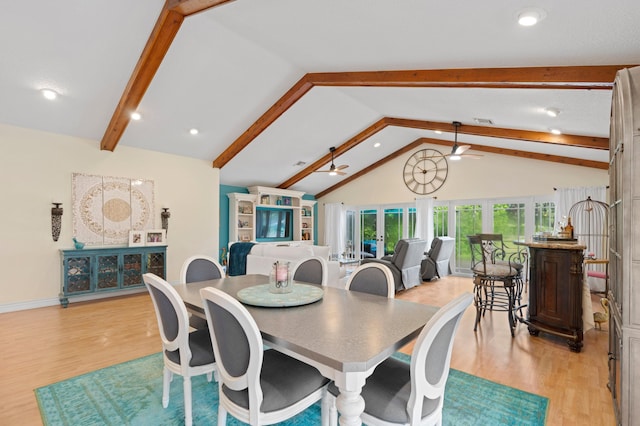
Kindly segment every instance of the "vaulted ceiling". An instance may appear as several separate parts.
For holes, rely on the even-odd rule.
[[[322,195],[427,142],[449,153],[454,138],[452,121],[461,121],[457,142],[471,145],[470,153],[494,153],[606,169],[611,88],[616,70],[640,63],[639,1],[622,0],[606,7],[600,0],[581,1],[579,9],[570,2],[538,1],[532,7],[544,17],[535,27],[518,26],[517,15],[533,5],[529,2],[501,0],[455,2],[362,0],[235,0],[92,0],[31,1],[5,4],[0,36],[3,65],[0,69],[0,122],[98,141],[95,149],[114,150],[126,145],[201,159],[220,169],[222,184],[277,186]],[[337,165],[349,164],[345,177],[311,172],[328,168],[334,145]],[[60,93],[55,102],[47,102],[36,92],[46,86]],[[545,107],[560,111],[555,119],[545,114]],[[130,120],[133,110],[143,115],[139,121]],[[551,135],[550,128],[561,129],[562,135]]]

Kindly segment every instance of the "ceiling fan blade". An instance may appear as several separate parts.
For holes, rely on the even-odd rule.
[[[338,169],[337,169],[333,172],[336,173],[338,175],[342,176],[347,174],[347,173]]]
[[[335,169],[336,171],[345,169],[349,167],[349,165],[339,165],[341,166],[336,166]]]
[[[467,158],[475,159],[479,159],[483,157],[483,155],[479,154],[462,154],[462,157]]]
[[[462,154],[472,146],[468,145],[459,145],[456,150],[455,153],[456,155],[460,155]]]

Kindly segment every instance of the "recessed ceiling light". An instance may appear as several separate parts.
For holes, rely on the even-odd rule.
[[[373,144],[374,148],[377,148],[381,146],[381,143],[377,142]]]
[[[131,119],[132,119],[137,121],[141,119],[141,114],[137,112],[134,112],[130,114]]]
[[[439,130],[435,130],[434,133],[438,134],[442,134],[443,132]]]
[[[44,97],[49,100],[53,100],[57,98],[58,94],[55,90],[46,88],[44,89],[42,89],[41,92]]]
[[[556,117],[560,114],[560,110],[556,108],[546,108],[545,111],[548,116],[552,117]]]
[[[521,11],[518,15],[518,23],[522,26],[533,26],[535,25],[546,17],[546,13],[544,10],[536,8],[530,8]]]
[[[199,130],[195,128],[193,128],[189,130],[189,133],[192,135],[197,135],[199,132]]]
[[[550,129],[550,132],[555,135],[559,135],[563,133],[558,129]]]

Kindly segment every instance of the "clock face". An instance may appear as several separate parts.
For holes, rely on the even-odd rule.
[[[432,193],[439,189],[444,183],[448,174],[448,164],[444,155],[438,151],[433,149],[424,149],[418,151],[411,155],[405,164],[403,172],[404,181],[409,190],[417,194],[423,195]]]

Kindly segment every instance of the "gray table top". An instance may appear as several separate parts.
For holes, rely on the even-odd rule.
[[[317,302],[303,306],[282,308],[245,306],[255,319],[265,341],[273,343],[338,371],[365,371],[373,367],[418,336],[423,327],[437,311],[438,307],[329,287],[323,287],[324,297]],[[214,280],[174,286],[189,309],[201,312],[203,304],[198,290],[205,287],[216,287],[237,298],[237,292],[243,288],[268,283],[268,277],[263,275],[243,275]]]

